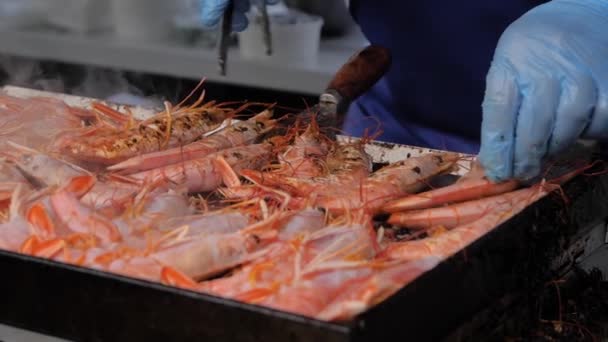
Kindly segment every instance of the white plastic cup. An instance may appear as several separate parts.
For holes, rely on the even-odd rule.
[[[272,56],[267,56],[263,35],[263,29],[260,21],[250,18],[250,24],[247,29],[239,34],[239,51],[243,59],[264,60],[270,63],[292,64],[303,65],[309,67],[313,67],[318,63],[318,59],[321,31],[323,24],[323,20],[320,16],[306,15],[304,18],[300,17],[294,22],[287,22],[283,20],[276,20],[271,16],[270,30],[272,38]]]
[[[170,0],[112,0],[112,15],[115,33],[121,40],[155,42],[165,41],[170,38],[173,30],[173,19],[175,8],[174,2]]]

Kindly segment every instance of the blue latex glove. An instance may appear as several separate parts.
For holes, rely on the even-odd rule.
[[[608,136],[608,0],[554,0],[533,9],[513,23],[503,34],[498,44],[487,78],[486,92],[483,104],[483,118],[479,158],[489,177],[496,181],[514,178],[526,180],[540,174],[542,160],[546,157],[556,155],[580,138],[603,139]]]
[[[201,0],[201,4],[202,24],[211,28],[218,25],[228,5],[228,0]],[[240,32],[246,29],[248,25],[248,20],[245,14],[249,11],[251,4],[250,0],[234,0],[234,7],[232,25],[232,31]],[[280,0],[255,0],[259,2],[264,1],[269,5],[277,4]]]

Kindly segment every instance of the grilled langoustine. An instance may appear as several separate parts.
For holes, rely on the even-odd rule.
[[[142,122],[131,128],[123,129],[90,129],[84,134],[63,141],[60,148],[62,152],[78,160],[99,163],[105,165],[114,164],[136,156],[142,154],[159,151],[163,149],[180,146],[194,141],[206,133],[218,128],[235,111],[218,107],[190,108],[189,110],[172,113],[169,109],[165,112]]]
[[[108,167],[108,170],[129,174],[164,167],[169,165],[205,157],[212,153],[225,149],[250,144],[256,140],[260,135],[271,129],[276,125],[276,121],[271,119],[273,113],[269,110],[266,110],[245,121],[237,122],[211,135],[187,145],[168,149],[136,156],[125,161]]]

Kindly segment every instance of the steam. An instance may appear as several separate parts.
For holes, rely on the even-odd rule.
[[[144,92],[129,81],[123,72],[92,67],[66,67],[59,70],[45,69],[41,63],[35,60],[9,56],[0,56],[0,71],[5,75],[1,86],[10,85],[52,92],[63,93],[102,99],[121,104],[154,107],[162,106],[162,99],[156,96],[146,96]]]
[[[0,67],[6,78],[3,82],[7,85],[12,85],[22,87],[28,87],[46,91],[65,92],[65,87],[63,82],[59,79],[45,79],[43,76],[42,70],[39,64],[28,60],[11,57],[2,56],[0,59]]]

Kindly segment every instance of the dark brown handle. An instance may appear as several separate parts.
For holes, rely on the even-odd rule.
[[[391,55],[389,50],[381,46],[370,45],[352,56],[338,71],[328,86],[328,90],[335,90],[343,97],[351,101],[357,98],[367,91],[378,81],[383,77],[390,67],[391,61]]]
[[[232,23],[234,8],[234,0],[229,0],[227,6],[224,13],[221,25],[221,31],[219,32],[218,53],[219,53],[218,57],[219,71],[221,76],[225,76],[226,74],[227,55],[230,42],[230,35],[232,28]]]

